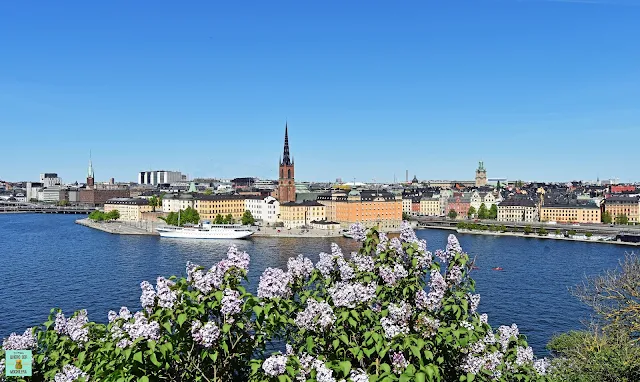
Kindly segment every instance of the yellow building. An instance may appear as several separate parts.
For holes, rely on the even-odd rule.
[[[314,201],[305,201],[300,203],[292,202],[280,203],[280,221],[283,223],[285,228],[300,228],[304,226],[310,226],[312,221],[317,221],[326,220],[326,210],[324,205]]]
[[[601,210],[597,205],[592,203],[593,204],[581,205],[543,205],[540,210],[540,221],[553,221],[561,223],[600,223],[601,219]]]
[[[107,213],[113,210],[118,210],[120,214],[119,220],[124,221],[142,221],[143,213],[152,211],[153,207],[151,207],[146,199],[126,198],[114,198],[106,201],[104,205],[104,212]]]
[[[319,195],[317,201],[327,207],[327,219],[333,221],[340,223],[344,228],[348,228],[351,224],[360,223],[367,227],[377,226],[382,230],[398,230],[402,221],[403,203],[402,199],[386,191],[368,190],[352,190],[347,194],[341,192]]]
[[[210,195],[198,194],[194,196],[194,209],[199,213],[201,221],[208,220],[213,221],[218,214],[224,216],[231,214],[233,218],[236,222],[240,221],[245,211],[245,200],[246,196],[242,195]]]
[[[640,197],[618,196],[611,196],[605,199],[605,212],[608,212],[611,216],[614,222],[616,221],[616,217],[623,216],[627,216],[629,223],[635,223],[640,222]]]
[[[420,199],[420,215],[427,216],[437,216],[441,215],[440,198],[428,198],[424,197]]]

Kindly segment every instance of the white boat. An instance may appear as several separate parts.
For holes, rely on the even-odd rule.
[[[208,222],[203,223],[195,226],[176,227],[178,226],[162,226],[157,228],[157,231],[161,237],[178,238],[205,239],[242,239],[250,236],[255,232],[249,227],[238,224],[212,224]]]

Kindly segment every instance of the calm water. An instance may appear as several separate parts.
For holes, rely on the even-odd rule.
[[[158,275],[184,275],[187,260],[209,267],[225,256],[229,241],[190,241],[113,235],[74,224],[77,215],[0,215],[0,274],[4,281],[0,290],[0,338],[45,321],[51,307],[61,307],[67,314],[86,307],[91,320],[106,321],[107,312],[123,305],[139,310],[140,281],[147,280],[153,282]],[[488,313],[492,326],[516,322],[538,354],[544,352],[544,346],[553,334],[581,327],[581,321],[589,317],[589,311],[568,293],[568,288],[579,283],[585,275],[597,274],[603,270],[616,267],[628,248],[614,245],[506,237],[458,235],[463,248],[475,258],[480,269],[473,272],[478,292],[482,295],[480,311]],[[251,289],[255,291],[260,274],[267,266],[284,267],[288,257],[303,253],[316,262],[318,252],[330,250],[331,239],[255,238],[234,243],[251,255],[250,278]],[[427,240],[430,251],[445,247],[448,230],[421,230],[417,235]],[[347,252],[357,248],[355,241],[339,238],[334,240]],[[504,267],[504,272],[491,271],[494,266]]]

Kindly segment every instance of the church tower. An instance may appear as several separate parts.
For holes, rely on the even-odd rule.
[[[290,154],[288,138],[288,124],[285,124],[285,131],[284,146],[283,155],[279,164],[279,179],[277,197],[280,203],[289,202],[295,202],[296,198],[295,191],[294,168],[294,161],[291,159]]]
[[[93,188],[94,186],[94,173],[92,165],[91,153],[90,155],[90,158],[87,176],[86,182],[87,186],[87,188]]]
[[[481,187],[486,185],[487,183],[487,177],[486,170],[484,167],[484,163],[479,161],[479,165],[477,171],[476,169],[475,186],[477,187]]]

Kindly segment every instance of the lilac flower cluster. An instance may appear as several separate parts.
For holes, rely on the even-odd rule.
[[[390,304],[388,308],[389,312],[388,316],[381,318],[380,322],[385,334],[385,335],[389,340],[400,334],[409,334],[409,321],[411,317],[411,307],[405,302],[403,301],[399,304]]]
[[[240,297],[240,293],[237,291],[228,288],[224,290],[223,297],[221,303],[222,304],[221,311],[222,314],[228,317],[241,312],[242,299]]]
[[[456,254],[462,253],[462,249],[457,238],[453,235],[452,234],[448,236],[448,242],[446,248],[446,252],[448,256],[448,258],[451,258]]]
[[[405,254],[402,246],[402,242],[397,238],[393,238],[390,242],[389,246],[398,256],[402,256]]]
[[[4,381],[5,367],[5,359],[3,358],[1,359],[0,360],[0,381]]]
[[[407,221],[403,221],[401,224],[400,239],[404,242],[413,243],[411,242],[416,242],[419,240],[418,239],[414,231],[411,226]]]
[[[109,323],[113,324],[110,330],[111,337],[116,341],[117,341],[116,346],[120,348],[124,348],[130,345],[131,341],[126,337],[121,325],[122,324],[120,320],[127,321],[133,317],[129,310],[125,307],[121,307],[119,314],[113,311],[109,311],[108,315]]]
[[[9,337],[3,340],[2,348],[5,350],[33,350],[37,348],[37,340],[32,332],[34,328],[28,328],[21,336],[15,333],[11,333]]]
[[[294,258],[293,257],[288,259],[287,267],[288,271],[292,276],[295,280],[301,279],[305,279],[310,276],[314,268],[312,261],[301,254]]]
[[[428,308],[428,296],[427,292],[421,289],[415,293],[415,304],[418,309],[419,310],[423,310]]]
[[[352,382],[368,382],[369,380],[369,376],[364,370],[360,369],[355,369],[350,372],[349,379]]]
[[[262,368],[267,375],[275,377],[284,374],[286,367],[287,362],[289,358],[283,355],[273,355],[264,360]]]
[[[430,317],[425,314],[421,314],[417,321],[416,326],[424,338],[431,338],[437,333],[440,326],[440,320]]]
[[[391,364],[392,362],[393,371],[397,374],[401,374],[406,368],[409,364],[409,363],[405,358],[403,353],[399,352],[393,352],[391,355]]]
[[[372,257],[367,255],[360,255],[354,252],[351,256],[351,259],[355,265],[357,270],[360,272],[372,272],[374,269],[374,261]]]
[[[134,314],[133,318],[134,322],[126,322],[122,327],[124,331],[128,334],[132,342],[139,338],[143,338],[149,340],[158,340],[160,337],[160,326],[158,322],[154,321],[150,321],[145,317],[143,313],[139,311]]]
[[[204,295],[208,294],[215,288],[219,288],[223,280],[223,274],[220,274],[216,265],[206,272],[197,265],[187,261],[186,269],[187,275],[187,281],[197,290]]]
[[[417,259],[417,264],[416,264],[419,269],[425,269],[430,267],[432,263],[433,259],[433,255],[430,251],[426,251],[426,241],[425,244],[425,249],[423,250],[421,249],[419,253],[413,256]]]
[[[512,338],[517,339],[519,335],[519,331],[516,324],[512,324],[511,327],[507,326],[501,326],[498,328],[499,340],[503,352],[505,353]]]
[[[223,274],[232,267],[245,273],[247,273],[250,262],[250,257],[247,253],[243,251],[239,251],[235,245],[231,245],[228,250],[227,255],[227,261],[219,263],[219,267],[223,270]]]
[[[430,274],[430,279],[429,284],[430,290],[427,296],[426,307],[428,310],[433,311],[439,309],[442,303],[442,300],[447,289],[447,284],[440,272],[436,270],[432,270]]]
[[[328,292],[333,302],[334,306],[354,308],[356,305],[367,302],[375,298],[376,292],[377,284],[373,282],[366,284],[355,282],[349,282],[339,281],[332,287],[328,288]]]
[[[316,332],[324,331],[332,326],[336,319],[336,317],[332,308],[327,302],[319,302],[312,298],[307,299],[307,306],[304,311],[298,313],[295,319],[295,324],[299,327],[308,330]]]
[[[72,341],[80,343],[85,343],[89,340],[88,336],[89,330],[86,326],[89,322],[86,310],[81,310],[73,317],[68,320],[64,326],[64,333],[70,337]]]
[[[469,307],[471,315],[472,314],[476,312],[478,308],[480,301],[480,295],[478,294],[467,294],[467,298],[469,302]]]
[[[355,276],[355,272],[353,268],[341,257],[337,259],[337,263],[340,274],[340,276],[341,280],[346,281],[351,280],[356,277]]]
[[[363,225],[359,223],[354,223],[356,224],[352,224],[349,228],[349,233],[352,238],[358,241],[363,241],[366,237],[366,229]]]
[[[525,347],[519,346],[517,348],[515,364],[519,366],[523,366],[523,365],[532,363],[534,358],[533,350],[530,346]]]
[[[86,382],[89,380],[87,374],[80,369],[73,365],[68,364],[62,367],[62,371],[57,373],[54,377],[54,382],[73,382],[79,380],[81,377]]]
[[[452,285],[458,285],[462,280],[462,268],[456,265],[447,271],[447,281]]]
[[[480,323],[481,322],[483,324],[488,324],[488,315],[485,313],[484,313],[479,316]]]
[[[545,358],[541,359],[538,359],[533,362],[533,366],[536,371],[539,375],[545,375],[550,365],[550,362]]]
[[[207,348],[212,347],[220,335],[220,330],[215,323],[210,321],[205,323],[204,325],[199,321],[192,321],[191,331],[192,337],[195,342]]]
[[[383,252],[386,251],[389,243],[387,242],[389,241],[387,235],[383,232],[378,232],[379,242],[376,247],[376,254],[378,254],[378,255]]]
[[[343,258],[343,254],[341,249],[336,243],[332,243],[331,246],[331,254],[335,260],[335,258]]]
[[[140,285],[142,292],[140,299],[142,307],[146,309],[148,312],[152,312],[153,308],[155,304],[156,295],[155,291],[153,287],[150,283],[146,281],[142,281]]]
[[[123,306],[117,314],[115,311],[109,311],[108,316],[109,323],[111,323],[118,319],[127,320],[129,320],[132,316],[132,315],[128,309],[128,308]]]
[[[176,284],[174,282],[163,277],[158,277],[156,284],[156,294],[158,301],[158,306],[169,309],[173,308],[177,300],[177,293],[170,288]]]
[[[297,376],[295,380],[302,382],[306,381],[308,379],[306,377],[310,374],[312,370],[316,370],[316,375],[315,379],[319,382],[336,382],[336,379],[332,375],[333,371],[327,367],[324,362],[306,353],[302,353],[299,357],[299,361],[301,366],[302,373]],[[339,381],[344,382],[344,380]]]
[[[335,269],[334,258],[332,255],[322,252],[319,255],[319,260],[316,264],[316,269],[318,269],[325,278],[329,277]]]
[[[57,334],[61,335],[65,335],[66,333],[66,327],[67,321],[64,314],[62,312],[58,312],[55,319],[54,330]]]
[[[449,257],[446,251],[445,251],[441,249],[437,249],[435,252],[435,256],[442,262],[445,263],[449,261]]]
[[[381,266],[379,269],[379,273],[384,283],[391,286],[396,284],[397,281],[408,276],[408,272],[402,264],[396,263],[393,269],[387,266]]]
[[[292,292],[290,284],[292,280],[292,275],[289,273],[277,268],[272,268],[268,267],[263,273],[260,278],[258,289],[258,297],[263,298],[286,298],[290,297]]]

